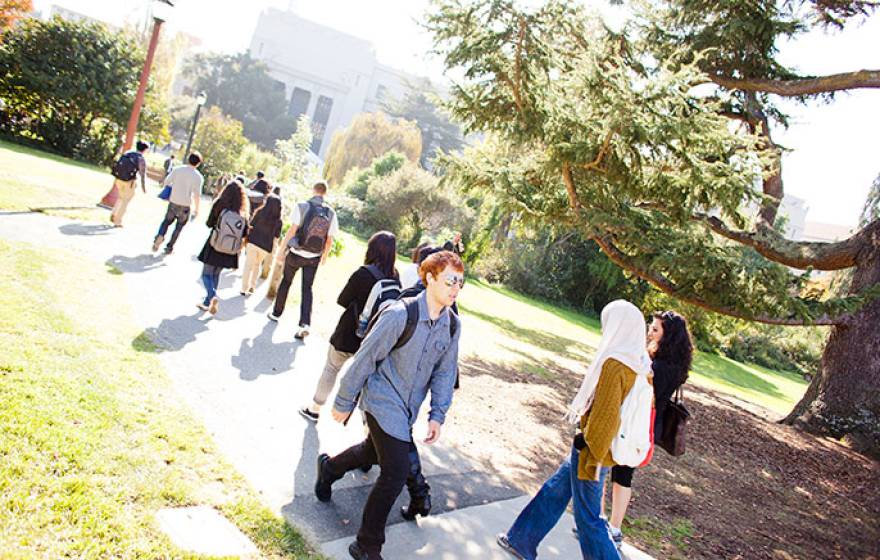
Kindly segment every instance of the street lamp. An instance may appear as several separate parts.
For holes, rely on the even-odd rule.
[[[143,104],[152,64],[157,46],[162,24],[168,19],[170,8],[173,8],[175,0],[155,0],[156,4],[154,7],[152,32],[144,64],[142,69],[138,88],[128,123],[122,153],[128,152],[133,145],[140,114]],[[118,197],[118,191],[114,182],[112,188],[102,199],[98,206],[113,208]]]
[[[183,155],[184,162],[189,155],[200,114],[201,107],[206,103],[207,98],[205,92],[200,92],[196,98],[197,105],[186,148]]]

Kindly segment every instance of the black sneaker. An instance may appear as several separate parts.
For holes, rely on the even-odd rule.
[[[383,560],[379,553],[369,554],[365,551],[362,548],[358,542],[354,541],[349,545],[348,549],[349,553],[353,559],[358,560]]]
[[[326,453],[318,454],[317,461],[317,476],[314,490],[315,494],[319,501],[326,502],[330,501],[332,497],[332,484],[334,481],[327,469],[327,463],[330,458]]]
[[[309,406],[307,406],[302,408],[298,411],[301,416],[310,421],[317,423],[319,419],[319,414],[312,411]]]

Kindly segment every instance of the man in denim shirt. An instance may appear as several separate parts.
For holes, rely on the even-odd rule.
[[[335,421],[344,422],[355,408],[358,395],[370,432],[366,440],[331,458],[324,453],[318,456],[318,477],[315,487],[316,496],[322,501],[331,500],[331,484],[350,470],[369,464],[380,464],[380,474],[366,502],[357,539],[348,549],[355,560],[381,560],[380,552],[385,540],[385,525],[392,506],[402,490],[410,471],[409,453],[413,447],[412,427],[430,388],[431,394],[428,434],[425,443],[432,444],[439,439],[447,411],[451,404],[456,373],[460,327],[457,317],[449,309],[456,299],[464,281],[462,260],[452,252],[442,251],[431,256],[422,263],[418,272],[427,289],[414,299],[418,306],[418,320],[407,343],[395,349],[406,327],[407,311],[403,302],[397,302],[384,310],[365,338],[341,383],[332,414]]]

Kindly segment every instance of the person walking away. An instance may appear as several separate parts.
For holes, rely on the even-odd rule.
[[[221,271],[225,269],[237,269],[238,259],[244,240],[248,233],[248,223],[246,217],[249,213],[248,201],[244,188],[236,181],[230,181],[223,190],[213,205],[207,220],[207,226],[212,230],[197,259],[203,263],[202,280],[206,290],[206,297],[196,306],[214,315],[218,312],[219,302],[217,295]]]
[[[204,177],[197,169],[202,163],[201,155],[197,152],[192,152],[187,159],[187,164],[173,169],[164,182],[164,186],[170,186],[171,190],[165,216],[154,239],[152,248],[153,252],[157,252],[163,241],[168,228],[172,223],[176,222],[172,235],[164,250],[165,254],[171,254],[183,227],[198,214],[204,181]]]
[[[165,180],[171,172],[175,166],[175,157],[172,153],[163,163],[163,178],[162,180],[164,186]]]
[[[419,257],[421,250],[430,245],[430,242],[424,241],[410,252],[411,262],[401,269],[400,276],[401,285],[404,290],[413,286],[419,281],[419,275],[418,271],[420,262]]]
[[[254,212],[247,238],[245,267],[242,278],[241,295],[249,295],[253,293],[263,262],[272,257],[272,252],[277,239],[281,237],[282,225],[281,215],[282,209],[282,202],[280,198],[273,195],[266,197],[262,205]]]
[[[607,525],[600,515],[604,479],[609,468],[615,464],[611,454],[612,443],[621,425],[621,407],[625,398],[636,383],[636,375],[648,376],[650,372],[650,359],[647,353],[644,317],[635,305],[624,300],[617,300],[606,305],[601,314],[602,338],[594,360],[588,369],[577,394],[569,406],[567,416],[568,421],[579,421],[580,431],[574,439],[570,454],[519,515],[509,530],[497,536],[498,545],[517,559],[534,560],[537,556],[537,547],[558,521],[572,500],[582,558],[592,560],[619,560],[620,556],[610,537]]]
[[[462,256],[465,250],[464,245],[462,241],[462,234],[459,232],[454,232],[452,240],[447,240],[442,247],[445,250],[451,251],[456,253],[457,255]]]
[[[149,148],[149,144],[142,141],[137,141],[136,148],[122,155],[113,166],[112,171],[114,178],[114,184],[118,192],[118,198],[111,212],[110,220],[115,227],[123,227],[123,219],[129,204],[135,193],[135,182],[139,174],[142,192],[146,193],[145,185],[146,175],[146,162],[144,154]]]
[[[255,178],[247,184],[247,189],[251,190],[255,190],[265,195],[270,193],[269,183],[264,179],[265,175],[263,171],[257,171]]]
[[[331,337],[326,361],[314,395],[310,404],[298,410],[303,417],[317,423],[320,412],[335,384],[339,372],[343,365],[361,346],[363,333],[358,333],[359,317],[364,310],[370,295],[377,283],[387,280],[386,284],[398,288],[390,291],[396,297],[399,293],[399,276],[395,268],[396,252],[396,237],[391,232],[381,231],[372,235],[368,242],[364,264],[351,275],[336,301],[344,310]],[[376,304],[382,303],[377,299]]]
[[[297,272],[302,268],[302,291],[299,327],[294,337],[301,340],[309,334],[313,299],[312,287],[318,268],[326,259],[339,228],[336,212],[323,201],[328,188],[325,182],[318,181],[313,187],[313,196],[307,201],[295,205],[291,217],[291,225],[282,243],[283,250],[279,251],[277,259],[284,262],[284,272],[276,295],[273,309],[267,314],[270,320],[277,321],[283,313],[291,284]]]
[[[378,464],[381,472],[367,499],[356,540],[349,545],[349,553],[357,560],[380,560],[388,515],[409,474],[409,455],[413,444],[412,427],[429,390],[431,394],[428,431],[425,443],[432,444],[439,440],[448,409],[451,404],[461,330],[459,320],[448,309],[458,296],[464,280],[462,260],[452,252],[439,252],[428,258],[419,269],[427,289],[415,298],[396,302],[381,312],[364,339],[340,385],[332,412],[333,419],[343,423],[355,408],[358,397],[370,432],[365,441],[331,458],[326,454],[319,454],[315,493],[320,502],[332,499],[332,484],[349,471],[367,464]]]
[[[667,311],[660,313],[654,313],[647,333],[648,353],[652,360],[653,388],[655,401],[654,441],[659,441],[663,432],[663,419],[664,413],[673,395],[687,380],[693,354],[693,346],[685,317],[671,311]],[[621,528],[632,494],[632,478],[636,468],[616,464],[611,470],[612,488],[612,510],[609,522],[612,539],[618,548],[622,547],[623,537]]]

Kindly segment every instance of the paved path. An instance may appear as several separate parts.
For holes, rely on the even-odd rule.
[[[335,485],[332,503],[318,503],[313,494],[315,459],[319,451],[333,454],[362,439],[363,431],[356,419],[345,428],[323,417],[317,426],[300,417],[295,410],[309,399],[317,383],[328,344],[313,334],[304,344],[292,338],[298,309],[290,309],[278,324],[265,319],[270,302],[263,297],[265,286],[248,299],[238,295],[240,273],[224,273],[221,283],[221,311],[211,319],[194,306],[204,293],[199,278],[201,264],[195,258],[208,232],[201,224],[186,227],[172,256],[160,256],[149,253],[154,229],[134,224],[118,230],[104,225],[78,223],[37,214],[7,214],[0,216],[0,237],[76,251],[123,271],[135,319],[144,329],[143,334],[160,347],[160,355],[178,394],[201,417],[221,450],[274,510],[279,511],[332,558],[348,559],[346,547],[358,529],[361,509],[378,469],[368,474],[350,474]],[[420,445],[426,475],[432,486],[436,514],[412,524],[404,521],[395,508],[389,518],[388,541],[383,555],[389,560],[416,558],[506,558],[493,542],[496,533],[505,529],[528,499],[493,475],[481,470],[442,441],[434,446]],[[568,513],[540,549],[540,558],[579,558],[576,542],[569,532],[574,522]],[[426,431],[424,415],[414,429],[417,435]],[[628,558],[647,558],[631,548]],[[397,505],[405,505],[405,491]]]

